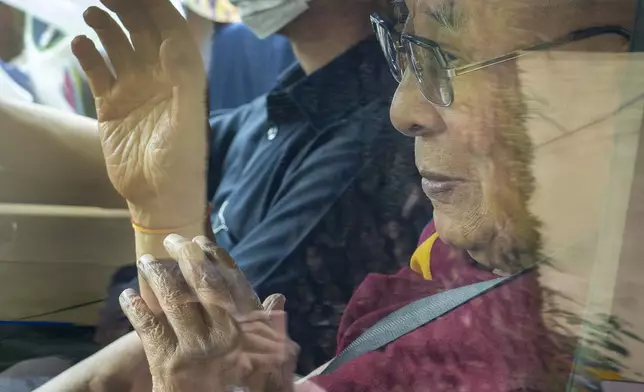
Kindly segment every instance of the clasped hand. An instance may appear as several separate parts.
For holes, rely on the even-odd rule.
[[[281,295],[270,296],[262,306],[249,283],[228,254],[203,236],[189,241],[177,235],[170,235],[163,244],[174,260],[156,260],[149,256],[142,257],[137,264],[141,275],[153,291],[162,311],[153,312],[143,299],[133,290],[125,290],[120,298],[121,307],[141,339],[148,360],[154,392],[247,391],[291,391],[293,387],[293,374],[298,351],[298,346],[287,337],[283,308],[285,300]]]

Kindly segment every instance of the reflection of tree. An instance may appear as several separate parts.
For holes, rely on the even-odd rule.
[[[644,339],[632,332],[633,326],[625,320],[614,315],[602,314],[584,316],[557,308],[555,304],[555,298],[570,300],[562,294],[551,289],[544,289],[544,299],[551,315],[555,321],[555,328],[561,337],[557,339],[563,352],[574,352],[575,356],[574,376],[569,381],[567,391],[576,392],[599,391],[598,381],[619,379],[621,374],[626,371],[625,360],[631,356],[630,346],[634,343],[644,343]],[[581,331],[580,337],[576,331]]]
[[[583,337],[584,345],[577,348],[576,356],[577,360],[576,375],[575,379],[577,386],[575,390],[584,391],[584,384],[588,384],[588,380],[607,379],[619,379],[626,369],[624,361],[632,355],[628,347],[629,343],[637,342],[644,343],[643,339],[632,332],[632,325],[626,321],[614,315],[600,314],[583,321],[585,327]],[[581,323],[578,317],[571,320],[569,316],[569,322]]]

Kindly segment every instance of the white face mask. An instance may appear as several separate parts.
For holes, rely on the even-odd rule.
[[[258,38],[262,39],[278,32],[300,15],[308,9],[308,3],[312,0],[231,0],[231,3],[238,8],[242,21],[251,29]]]

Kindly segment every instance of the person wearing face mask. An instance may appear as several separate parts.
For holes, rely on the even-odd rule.
[[[188,11],[188,24],[197,20],[198,40],[201,44],[208,73],[208,109],[212,111],[236,108],[268,92],[273,88],[282,72],[296,61],[288,41],[285,37],[275,34],[263,39],[258,38],[244,23],[240,23],[239,12],[228,0],[207,1],[195,0],[183,0],[182,3]]]
[[[214,147],[211,152],[210,195],[213,206],[212,225],[217,243],[232,254],[262,297],[277,291],[288,297],[289,327],[291,335],[301,346],[299,371],[311,370],[333,355],[335,344],[334,337],[342,311],[356,285],[369,268],[381,272],[393,271],[414,249],[414,233],[422,229],[421,217],[431,217],[431,206],[420,199],[409,143],[391,134],[387,113],[393,86],[380,50],[367,21],[368,14],[376,10],[386,10],[387,2],[378,0],[358,1],[233,1],[245,25],[261,40],[278,33],[289,40],[298,63],[285,73],[272,91],[244,108],[210,119],[214,131],[213,146],[227,146],[225,152]],[[372,263],[369,267],[362,262],[367,254]]]
[[[94,7],[84,14],[87,25],[96,30],[111,59],[116,78],[85,38],[76,38],[73,48],[90,79],[98,105],[98,124],[81,118],[63,120],[47,113],[47,125],[25,134],[52,134],[49,130],[60,126],[48,149],[62,148],[61,163],[37,164],[52,154],[36,154],[29,164],[47,167],[47,183],[67,184],[68,191],[84,183],[83,204],[122,205],[125,198],[135,227],[137,254],[163,252],[158,244],[167,230],[187,235],[202,231],[208,202],[212,203],[210,228],[220,246],[232,254],[261,297],[279,291],[288,297],[290,335],[301,344],[300,370],[313,369],[335,353],[335,332],[349,297],[367,271],[391,272],[406,262],[414,250],[417,236],[431,215],[431,204],[422,198],[418,174],[414,167],[411,141],[392,131],[387,110],[396,85],[367,19],[371,12],[388,9],[388,1],[315,0],[310,2],[258,1],[236,3],[243,20],[260,38],[278,32],[289,39],[299,64],[289,71],[271,92],[245,106],[207,117],[204,104],[205,71],[182,18],[163,0],[103,0],[130,32],[131,44],[110,17]],[[15,129],[43,119],[13,105],[1,113]],[[73,125],[74,136],[57,140]]]
[[[276,34],[261,40],[243,23],[216,23],[212,36],[211,55],[208,74],[209,84],[209,91],[208,102],[210,111],[235,108],[249,102],[258,97],[267,93],[274,87],[282,73],[296,62],[290,44],[286,38]]]

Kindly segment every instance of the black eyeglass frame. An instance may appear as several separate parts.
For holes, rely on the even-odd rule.
[[[397,33],[392,25],[375,12],[370,17],[372,27],[386,56],[394,78],[400,83],[405,70],[400,68],[397,60],[392,57],[394,53],[388,54],[385,45],[390,46],[390,50],[394,51],[396,56],[408,56],[417,80],[426,99],[437,106],[448,107],[452,105],[454,100],[454,94],[451,80],[455,77],[473,72],[508,61],[513,60],[538,51],[548,50],[556,47],[606,34],[615,34],[630,40],[632,35],[630,31],[619,26],[610,25],[586,28],[572,32],[561,38],[513,51],[497,57],[455,67],[450,67],[445,53],[438,43],[428,39],[407,33]],[[424,50],[430,51],[438,62],[446,78],[447,98],[440,102],[428,97],[423,88],[422,71],[418,69],[411,45],[415,45]],[[392,43],[382,42],[379,28],[386,32]]]

